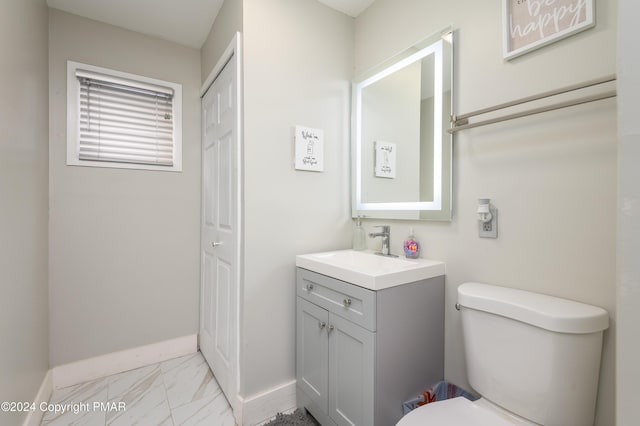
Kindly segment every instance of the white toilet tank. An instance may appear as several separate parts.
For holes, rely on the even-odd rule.
[[[461,312],[467,370],[470,385],[486,399],[526,419],[545,426],[584,426],[593,425],[601,356],[603,330],[608,329],[608,313],[601,308],[560,298],[513,289],[478,283],[464,283],[458,289],[458,302]]]

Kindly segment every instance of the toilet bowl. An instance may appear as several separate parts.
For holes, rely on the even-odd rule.
[[[461,397],[430,403],[413,410],[400,420],[397,426],[498,426],[517,425],[580,426],[593,425],[602,347],[603,331],[608,328],[609,314],[601,308],[565,299],[519,290],[479,283],[464,283],[458,289],[458,303],[456,307],[460,312],[464,343],[465,359],[469,384],[482,398],[473,402]]]
[[[501,409],[483,398],[473,402],[463,397],[457,397],[451,399],[429,403],[418,408],[405,415],[396,426],[511,426],[537,426],[537,424],[527,420]]]

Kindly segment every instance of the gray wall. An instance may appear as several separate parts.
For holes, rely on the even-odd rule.
[[[206,40],[200,50],[201,66],[201,75],[202,81],[206,80],[222,54],[228,46],[237,31],[242,31],[242,23],[243,0],[225,0],[213,24]]]
[[[200,51],[51,9],[49,18],[50,34],[50,118],[50,314],[51,362],[53,366],[194,333],[198,330],[199,287],[200,195]],[[66,166],[66,60],[72,60],[183,84],[183,169],[182,173]]]
[[[44,0],[5,0],[0,3],[0,73],[3,79],[0,94],[0,271],[0,343],[0,401],[33,401],[48,368],[47,243],[48,163],[48,123],[47,8]],[[0,424],[6,425],[19,424],[24,413],[8,414],[0,411]]]
[[[640,251],[640,222],[639,218],[640,198],[640,125],[638,118],[640,111],[640,53],[637,48],[638,36],[637,24],[640,17],[640,6],[637,2],[621,1],[619,5],[618,72],[618,108],[619,130],[618,175],[618,288],[617,323],[618,327],[617,366],[617,426],[632,426],[638,423],[637,385],[640,381],[640,342],[638,338],[638,324],[640,324],[640,263],[638,259]]]
[[[349,214],[349,119],[350,80],[352,76],[352,19],[313,0],[245,0],[243,5],[244,57],[244,179],[245,237],[244,277],[242,317],[241,390],[247,397],[295,379],[295,255],[350,246],[351,237]],[[324,130],[324,172],[295,171],[293,165],[293,134],[295,124]]]
[[[454,219],[450,222],[365,221],[366,231],[374,224],[391,223],[391,251],[401,252],[401,244],[411,226],[422,243],[424,257],[447,262],[445,377],[455,383],[467,388],[459,314],[454,308],[457,286],[466,281],[475,280],[551,294],[601,306],[609,311],[613,323],[605,335],[596,425],[614,425],[615,388],[616,188],[616,100],[608,100],[458,133],[454,142]],[[596,0],[596,27],[508,62],[502,59],[501,2],[413,0],[378,0],[355,21],[355,69],[359,73],[452,23],[457,30],[454,113],[463,113],[529,95],[614,73],[616,69],[617,2]],[[500,212],[499,239],[478,239],[475,211],[479,197],[490,197]],[[372,248],[378,243],[368,239]]]

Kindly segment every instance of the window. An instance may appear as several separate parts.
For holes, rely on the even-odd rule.
[[[182,170],[181,139],[181,85],[94,66],[68,61],[67,72],[67,164],[72,165],[178,171]]]

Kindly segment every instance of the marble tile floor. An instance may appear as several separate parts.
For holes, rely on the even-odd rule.
[[[99,426],[161,426],[203,425],[212,426],[234,426],[235,422],[230,406],[200,352],[197,353],[66,388],[55,390],[50,401],[50,407],[67,408],[65,413],[46,412],[41,425],[52,426],[66,425]]]

